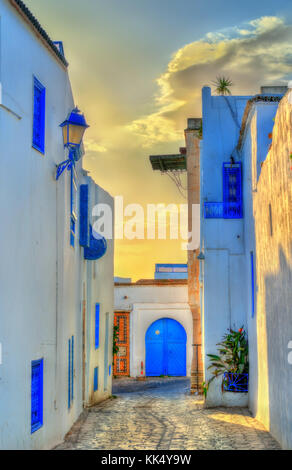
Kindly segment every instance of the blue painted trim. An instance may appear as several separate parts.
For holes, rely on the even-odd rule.
[[[34,82],[33,93],[33,126],[32,147],[44,154],[45,152],[45,119],[46,97],[46,90],[44,86],[38,81],[36,77],[33,77]]]
[[[71,392],[71,401],[73,404],[74,396],[74,336],[72,336],[71,341],[71,349],[72,347],[71,356]]]
[[[70,244],[73,248],[75,246],[76,226],[76,222],[77,218],[76,209],[77,187],[77,177],[74,165],[73,164],[71,168],[70,181]]]
[[[186,264],[182,264],[164,263],[159,263],[155,265],[155,270],[156,272],[160,272],[159,269],[162,268],[188,268],[188,265]]]
[[[68,342],[68,409],[70,409],[71,405],[71,339],[69,339]]]
[[[35,432],[43,426],[43,359],[38,360],[31,362],[31,434]]]
[[[252,314],[252,318],[254,318],[255,312],[255,287],[254,268],[254,253],[252,252],[250,253],[251,271],[251,296]]]
[[[99,339],[100,321],[100,304],[97,303],[95,307],[95,349],[98,349],[99,347]]]
[[[98,367],[95,367],[94,372],[94,384],[93,388],[94,392],[98,390]]]

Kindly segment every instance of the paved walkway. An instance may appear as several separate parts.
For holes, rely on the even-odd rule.
[[[213,409],[204,409],[201,398],[189,394],[188,384],[174,383],[162,387],[129,393],[122,393],[115,399],[109,400],[88,410],[83,417],[72,429],[67,439],[58,449],[88,449],[111,450],[209,450],[214,449],[239,450],[280,449],[279,445],[264,428],[261,424],[251,417],[247,409],[240,408],[234,409],[219,408]]]

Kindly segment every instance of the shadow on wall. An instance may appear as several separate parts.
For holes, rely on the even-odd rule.
[[[267,339],[268,379],[269,388],[267,397],[270,417],[270,430],[273,435],[281,444],[285,448],[292,449],[292,366],[288,361],[288,344],[292,339],[292,270],[290,265],[292,258],[292,242],[289,251],[289,258],[288,260],[281,246],[278,251],[279,261],[279,268],[278,272],[271,276],[266,276],[265,281],[265,299],[264,304],[266,319],[266,332],[258,331],[258,336],[266,333]]]

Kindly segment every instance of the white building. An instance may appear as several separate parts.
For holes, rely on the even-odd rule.
[[[97,197],[90,202],[87,213],[96,199],[105,200],[113,207],[112,198],[90,180],[83,171],[81,158],[75,165],[75,170],[65,171],[56,182],[56,166],[67,159],[67,150],[64,150],[62,132],[59,126],[74,107],[74,103],[65,59],[61,47],[56,47],[21,0],[0,0],[0,85],[0,150],[2,169],[0,177],[1,247],[0,288],[0,339],[2,351],[2,362],[0,366],[0,449],[35,449],[50,448],[60,442],[81,413],[84,405],[95,402],[110,395],[112,350],[111,346],[113,287],[113,241],[108,239],[106,255],[98,261],[84,260],[86,248],[81,245],[80,225],[85,223],[80,212],[80,185],[88,184]],[[94,306],[100,303],[99,344],[94,352],[92,344],[95,328]],[[94,369],[98,367],[98,390],[94,392]],[[87,354],[82,354],[84,341]],[[101,256],[99,248],[95,256]]]
[[[188,302],[188,289],[187,280],[142,280],[135,283],[115,283],[115,300],[114,305],[116,316],[121,316],[120,331],[120,349],[117,359],[118,364],[116,370],[119,376],[119,361],[123,361],[128,355],[129,367],[129,375],[133,377],[166,375],[175,376],[191,376],[193,324],[191,311]],[[129,338],[123,339],[124,330],[128,332]],[[125,328],[126,315],[128,315],[129,326]]]

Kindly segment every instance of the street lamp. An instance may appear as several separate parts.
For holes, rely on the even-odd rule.
[[[69,171],[75,163],[79,158],[79,151],[85,131],[89,127],[87,124],[84,116],[76,106],[69,114],[67,118],[60,126],[62,128],[63,136],[64,147],[69,149],[69,158],[57,166],[56,181],[67,167]]]

